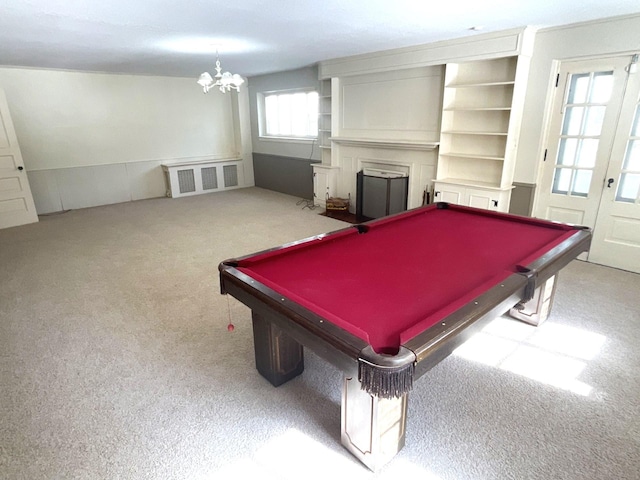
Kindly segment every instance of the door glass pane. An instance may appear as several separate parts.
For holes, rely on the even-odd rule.
[[[560,165],[570,166],[573,165],[575,157],[578,144],[578,140],[574,138],[562,138],[561,140],[560,147],[557,164]]]
[[[565,135],[579,135],[581,131],[582,118],[584,113],[584,107],[567,107],[565,112],[565,116],[562,134]]]
[[[629,142],[623,167],[624,170],[640,171],[640,140],[633,140]],[[637,110],[640,111],[640,109]]]
[[[638,134],[640,133],[640,102],[636,107],[631,134],[629,138],[621,171],[620,180],[616,195],[616,200],[618,201],[634,203],[640,199],[640,139]]]
[[[575,171],[574,180],[573,186],[571,192],[572,195],[582,196],[586,197],[589,191],[592,174],[592,170],[582,170],[580,169]]]
[[[640,174],[630,173],[622,173],[621,179],[616,198],[617,201],[629,202],[634,203],[640,194]]]
[[[607,72],[598,72],[594,73],[593,82],[590,98],[590,103],[608,103],[611,96],[613,84],[613,71]]]
[[[557,168],[555,172],[553,187],[553,193],[560,193],[567,194],[570,188],[572,169],[568,168]]]
[[[589,136],[597,136],[601,134],[602,128],[606,106],[591,106],[587,107],[587,111],[583,129],[584,129],[584,135]]]
[[[570,88],[567,103],[571,104],[578,103],[586,103],[588,90],[589,86],[589,79],[590,75],[588,73],[584,74],[578,74],[572,75]]]
[[[580,141],[580,145],[579,152],[577,157],[576,166],[584,168],[594,168],[596,163],[596,157],[599,141],[598,139],[583,139]]]
[[[633,124],[631,135],[632,136],[637,137],[635,136],[640,136],[640,108],[636,108],[635,118]]]

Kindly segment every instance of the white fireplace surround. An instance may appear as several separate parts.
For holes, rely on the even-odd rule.
[[[423,204],[426,192],[431,193],[436,172],[442,98],[443,65],[410,68],[370,75],[353,75],[331,79],[331,110],[330,119],[331,127],[326,159],[323,155],[323,164],[314,166],[314,187],[315,201],[321,205],[327,196],[352,197],[351,211],[355,212],[356,208],[357,173],[365,168],[409,177],[408,186],[408,208],[414,208]]]
[[[336,189],[336,193],[330,192],[329,196],[350,196],[355,200],[356,188],[356,174],[362,170],[370,170],[409,177],[408,194],[408,208],[414,208],[423,205],[426,191],[431,195],[437,162],[436,144],[430,145],[428,149],[399,149],[379,143],[365,142],[359,147],[354,141],[347,144],[334,141],[332,155],[336,164],[332,166],[314,165],[314,171],[323,170],[336,177],[332,184],[330,179],[328,184]],[[356,205],[352,203],[351,210],[355,212]]]

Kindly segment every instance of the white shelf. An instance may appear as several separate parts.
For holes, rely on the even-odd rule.
[[[452,107],[444,108],[443,111],[450,111],[452,112],[459,111],[507,111],[507,112],[511,110],[511,107],[470,107],[461,106],[457,107]]]
[[[504,161],[504,157],[487,155],[477,154],[460,153],[454,152],[448,152],[446,153],[441,153],[441,156],[452,157],[471,159],[487,160],[496,161]]]
[[[474,131],[452,130],[441,131],[442,134],[457,135],[467,135],[490,136],[505,136],[509,134],[506,132],[498,132],[478,131]]]
[[[492,87],[496,87],[513,85],[516,83],[513,81],[500,81],[496,82],[491,82],[469,83],[451,84],[444,86],[447,88],[477,88]]]

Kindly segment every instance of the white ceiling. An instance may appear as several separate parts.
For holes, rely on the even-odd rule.
[[[107,72],[195,77],[204,70],[213,71],[215,44],[218,44],[223,69],[246,76],[300,68],[323,60],[477,34],[470,27],[484,27],[480,32],[490,32],[528,25],[543,27],[640,12],[640,1],[635,0],[241,0],[76,0],[0,0],[0,65],[53,68]]]

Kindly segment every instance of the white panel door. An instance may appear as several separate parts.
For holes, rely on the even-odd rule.
[[[630,76],[625,93],[617,130],[618,134],[615,138],[605,184],[597,217],[591,249],[589,255],[589,261],[640,273],[640,72]]]
[[[562,222],[588,226],[594,228],[615,132],[627,76],[625,69],[630,57],[591,61],[563,62],[560,71],[550,118],[548,147],[543,171],[535,216]]]
[[[631,55],[590,61],[566,62],[561,66],[556,94],[550,118],[549,141],[535,213],[536,216],[558,221],[589,226],[595,232],[587,260],[640,273],[640,213],[638,190],[640,186],[640,149],[638,119],[639,74],[633,72]]]
[[[0,88],[0,228],[6,228],[36,222],[38,219],[28,180],[8,106],[4,93]]]

